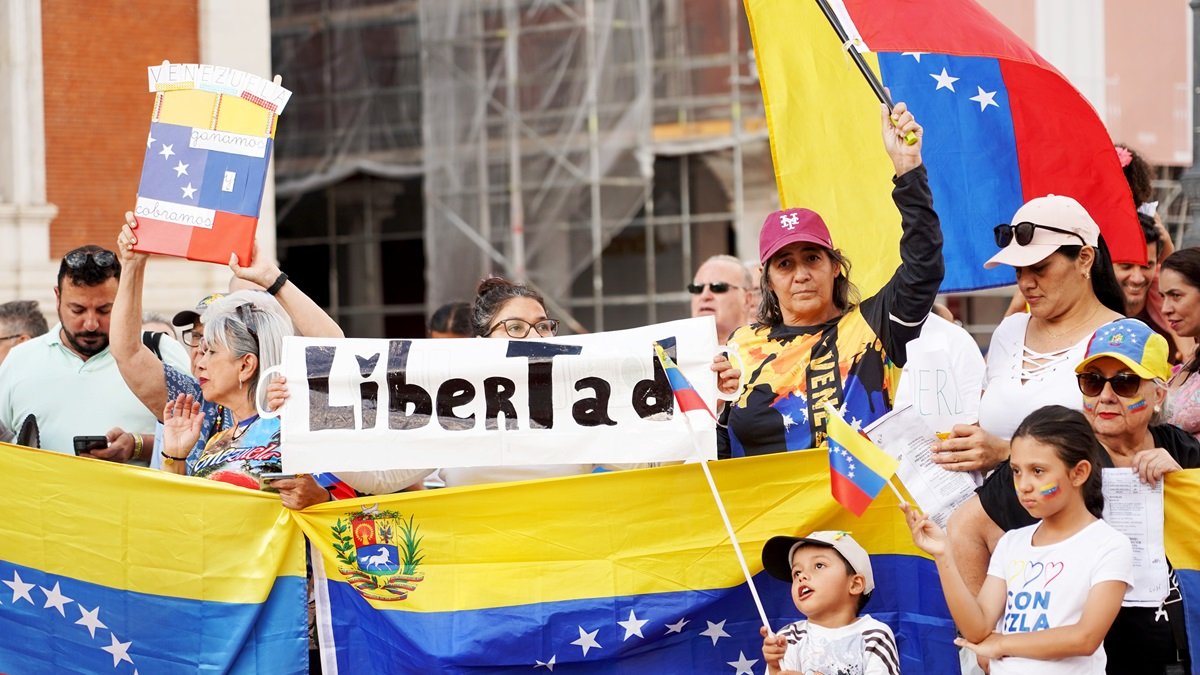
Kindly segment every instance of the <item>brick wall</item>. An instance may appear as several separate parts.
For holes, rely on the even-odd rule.
[[[51,224],[49,258],[54,259],[80,244],[95,243],[112,248],[123,213],[134,205],[153,100],[147,89],[146,67],[166,60],[191,64],[199,61],[199,32],[197,0],[42,0],[47,191],[48,201],[58,206],[58,215]]]

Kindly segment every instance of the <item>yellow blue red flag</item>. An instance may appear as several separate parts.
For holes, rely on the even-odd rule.
[[[762,673],[760,619],[699,465],[685,464],[658,468],[419,492],[325,504],[295,514],[312,544],[324,673],[602,673]],[[877,588],[864,611],[891,626],[897,637],[904,673],[958,673],[954,631],[933,563],[915,548],[892,495],[884,495],[860,518],[854,518],[830,498],[823,451],[802,451],[709,463],[759,592],[775,630],[799,618],[788,584],[768,578],[759,562],[764,541],[777,534],[803,535],[816,530],[848,530],[871,553]]]
[[[850,426],[832,406],[826,404],[827,420],[827,435],[831,491],[832,497],[856,515],[861,516],[871,503],[882,491],[899,466],[898,461],[877,447],[858,430]]]
[[[1167,558],[1175,573],[1181,598],[1171,597],[1175,592],[1170,592],[1167,599],[1168,615],[1174,617],[1183,616],[1187,634],[1191,663],[1200,663],[1200,502],[1195,498],[1200,492],[1200,468],[1167,474],[1164,487],[1164,541]],[[1183,610],[1174,612],[1180,605]]]
[[[698,410],[702,410],[715,419],[715,415],[677,365],[671,358],[661,344],[656,342],[654,346],[656,355],[666,374],[680,411],[685,413]]]
[[[275,495],[150,470],[0,444],[0,474],[6,479],[0,515],[0,673],[308,673],[306,590],[303,538]]]
[[[943,233],[946,265],[943,293],[1014,284],[1014,271],[1008,265],[985,271],[982,264],[997,251],[992,228],[1008,222],[1023,202],[1051,193],[1075,197],[1098,223],[1115,261],[1144,263],[1145,244],[1113,143],[1097,113],[1060,73],[974,0],[828,0],[851,41],[897,102],[904,101],[924,128],[922,154]],[[853,279],[866,296],[874,293],[889,279],[898,265],[899,215],[887,192],[893,169],[881,146],[879,104],[815,1],[745,0],[762,88],[781,203],[786,208],[805,206],[823,215],[835,243],[855,264]]]

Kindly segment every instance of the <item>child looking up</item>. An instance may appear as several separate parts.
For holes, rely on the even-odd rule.
[[[764,637],[763,652],[768,674],[793,673],[835,675],[843,673],[870,675],[899,675],[899,657],[893,634],[888,626],[866,615],[858,616],[874,589],[873,571],[868,553],[846,532],[820,531],[803,538],[783,536],[772,537],[764,546],[762,556],[764,568],[771,576],[791,583],[792,600],[807,619],[790,624],[774,635],[768,635],[765,626],[759,630]]]
[[[1011,443],[1011,465],[1017,496],[1026,510],[1041,522],[1005,533],[998,543],[989,563],[988,575],[977,597],[973,597],[960,576],[944,531],[925,516],[902,504],[916,545],[934,557],[950,611],[962,636],[954,642],[991,661],[991,675],[1019,673],[1060,674],[1105,673],[1106,658],[1102,643],[1116,615],[1132,575],[1132,548],[1127,538],[1100,519],[1103,506],[1099,468],[1104,451],[1082,413],[1060,406],[1046,406],[1031,413],[1016,430]]]

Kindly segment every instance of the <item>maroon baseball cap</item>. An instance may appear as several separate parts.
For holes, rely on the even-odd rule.
[[[766,219],[760,232],[760,262],[765,266],[772,255],[788,245],[799,242],[816,244],[830,250],[834,248],[829,231],[822,219],[817,213],[805,208],[795,208],[772,212]]]

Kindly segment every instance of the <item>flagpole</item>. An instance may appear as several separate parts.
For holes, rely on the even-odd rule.
[[[817,4],[835,32],[844,49],[850,56],[880,102],[886,105],[890,112],[894,106],[888,93],[878,78],[857,49],[851,42],[849,35],[841,24],[835,13],[826,0],[816,0]],[[915,132],[909,132],[905,137],[906,144],[911,145],[916,144],[917,138]]]
[[[703,458],[700,447],[696,440],[693,428],[686,412],[679,411],[683,416],[693,443],[694,449],[727,532],[763,625],[767,629],[768,635],[773,635],[767,615],[752,578],[738,540],[708,465],[708,461]]]
[[[906,500],[905,500],[901,494],[892,482],[891,478],[889,478],[886,483],[895,495],[901,504],[907,504]]]

